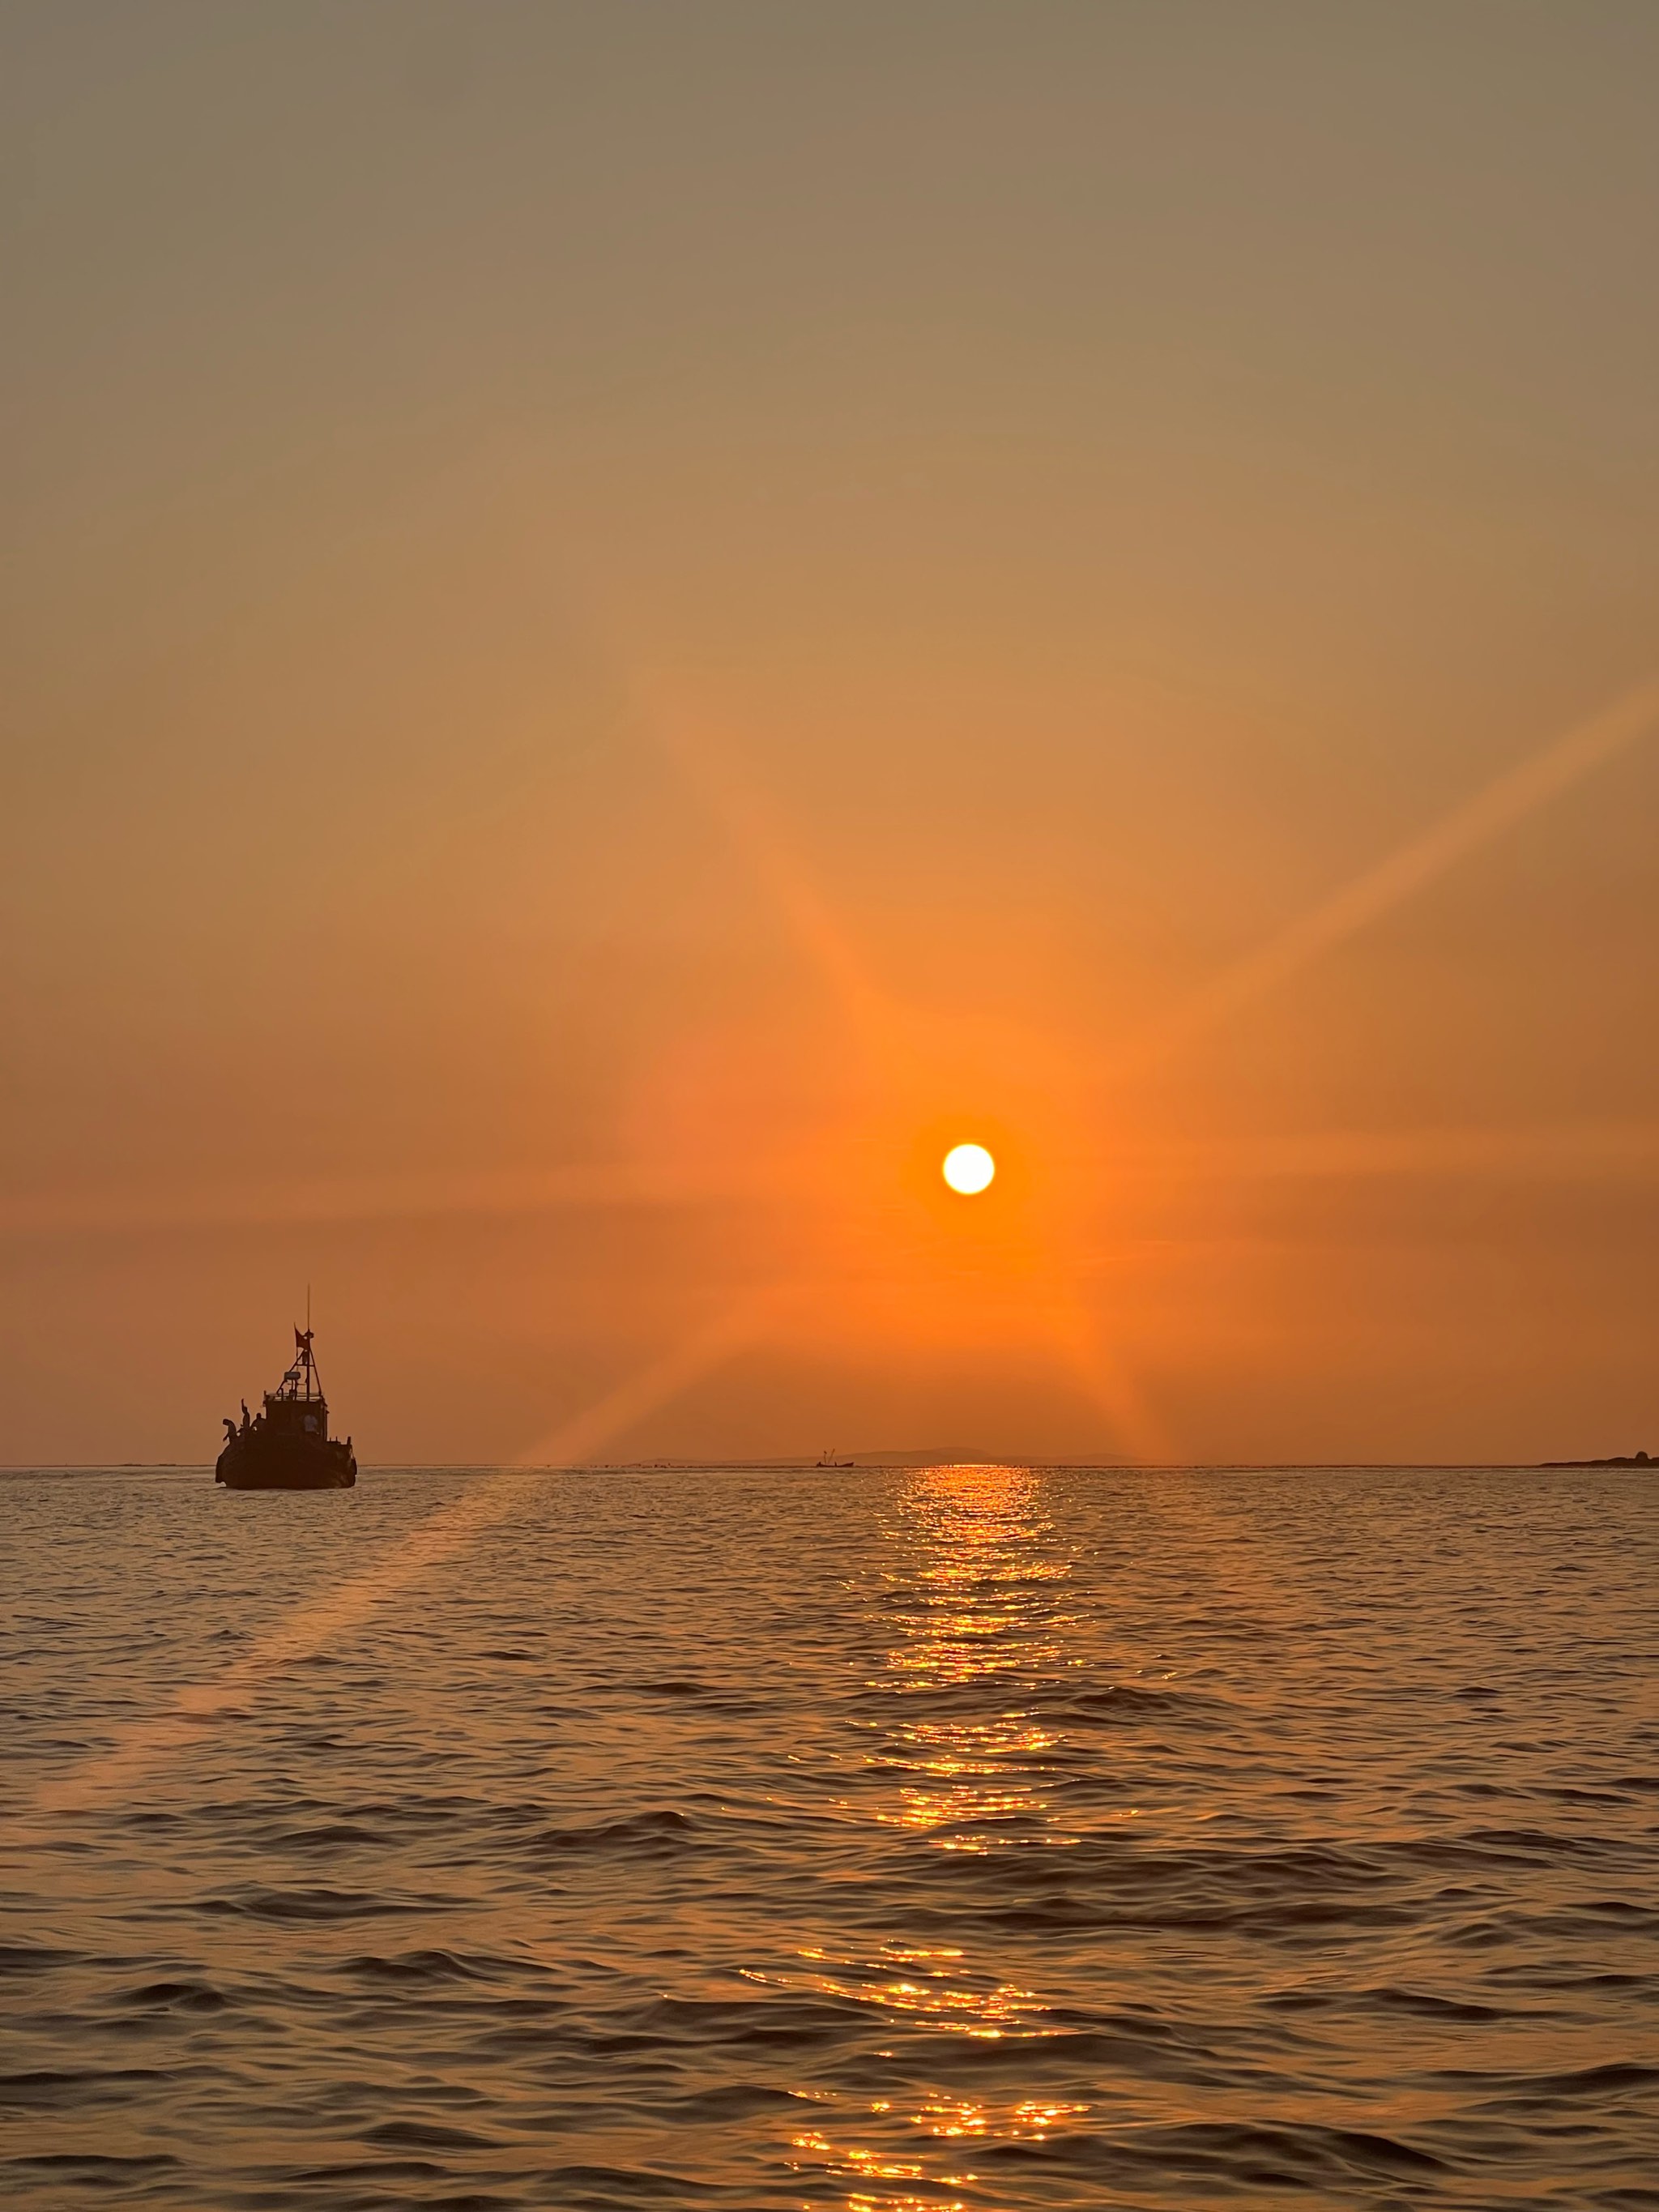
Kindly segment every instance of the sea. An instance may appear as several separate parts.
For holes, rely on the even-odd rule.
[[[376,1470],[342,1493],[228,1494],[203,1470],[37,1473],[0,1478],[3,1838],[0,1840],[0,2198],[20,2212],[80,2206],[456,2212],[1107,2208],[1659,2208],[1659,1474],[1612,1469],[1139,1470],[966,1464],[884,1469]]]

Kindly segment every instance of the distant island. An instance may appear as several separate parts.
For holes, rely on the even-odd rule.
[[[1648,1467],[1658,1465],[1644,1449],[1630,1455],[1620,1455],[1600,1458],[1580,1459],[1540,1463],[1546,1468],[1620,1468]]]

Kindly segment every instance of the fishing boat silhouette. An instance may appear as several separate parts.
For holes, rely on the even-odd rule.
[[[240,1426],[227,1416],[223,1423],[228,1435],[216,1465],[216,1481],[233,1489],[307,1490],[354,1486],[357,1467],[349,1436],[343,1442],[328,1437],[329,1410],[313,1350],[313,1331],[295,1328],[295,1356],[275,1391],[264,1393],[262,1413],[250,1417],[246,1401],[242,1404]]]

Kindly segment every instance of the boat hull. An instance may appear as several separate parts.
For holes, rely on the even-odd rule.
[[[243,1431],[228,1441],[216,1464],[216,1480],[231,1489],[301,1491],[351,1487],[356,1483],[356,1462],[349,1443],[304,1436],[261,1431]]]

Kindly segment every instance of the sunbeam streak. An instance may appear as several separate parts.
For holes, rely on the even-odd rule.
[[[183,1685],[163,1709],[126,1727],[110,1745],[39,1790],[29,1814],[10,1831],[12,1843],[38,1841],[49,1825],[125,1795],[156,1767],[199,1738],[201,1729],[222,1717],[269,1676],[357,1632],[389,1600],[413,1588],[511,1510],[548,1469],[577,1464],[754,1340],[765,1325],[770,1301],[764,1295],[742,1301],[542,1437],[514,1466],[483,1479],[428,1516],[384,1559],[304,1601],[258,1634],[240,1657],[208,1681]]]
[[[1470,799],[1211,980],[1128,1041],[1111,1064],[1112,1073],[1133,1073],[1156,1065],[1225,1020],[1232,1013],[1285,982],[1348,939],[1400,907],[1458,863],[1570,790],[1650,732],[1659,715],[1659,676],[1632,689],[1520,764],[1503,774]]]
[[[652,716],[650,726],[658,742],[723,832],[781,917],[790,937],[843,1010],[858,1036],[891,1048],[901,1034],[898,1009],[874,982],[844,922],[823,895],[751,775],[742,771],[731,750],[702,723],[695,727],[684,714],[666,707]]]
[[[372,1174],[205,1185],[167,1185],[144,1190],[44,1190],[0,1197],[0,1235],[42,1236],[76,1232],[114,1236],[167,1230],[314,1226],[457,1216],[516,1218],[532,1213],[694,1206],[767,1194],[775,1188],[776,1172],[760,1163],[692,1168],[678,1164],[623,1161],[447,1173]]]

